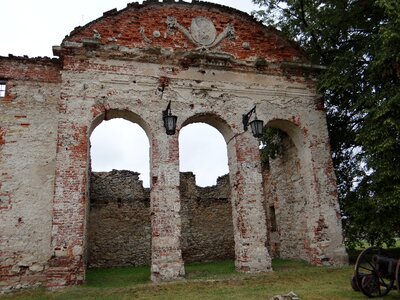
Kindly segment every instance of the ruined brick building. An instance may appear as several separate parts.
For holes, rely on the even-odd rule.
[[[314,78],[317,67],[311,65],[299,47],[286,39],[275,29],[264,26],[245,13],[223,6],[199,1],[185,2],[147,0],[143,4],[133,3],[121,11],[112,10],[85,26],[75,28],[53,51],[56,58],[0,57],[0,290],[43,284],[49,288],[77,284],[84,282],[90,242],[87,237],[90,175],[89,138],[93,129],[106,119],[123,118],[140,125],[149,137],[151,185],[148,205],[142,205],[148,212],[150,226],[148,230],[152,281],[171,280],[184,276],[184,262],[182,252],[182,230],[188,230],[180,185],[178,136],[180,129],[191,123],[204,122],[218,129],[226,141],[229,165],[229,194],[236,269],[242,272],[259,272],[271,270],[271,253],[286,258],[303,259],[315,265],[344,263],[346,256],[342,243],[340,217],[323,105],[315,89]],[[257,139],[243,127],[242,116],[256,105],[258,118],[267,126],[279,128],[286,133],[284,154],[271,162],[269,170],[262,173]],[[178,116],[176,133],[167,136],[163,121],[163,112],[170,101],[172,114]]]

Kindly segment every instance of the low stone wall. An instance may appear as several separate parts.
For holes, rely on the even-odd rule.
[[[149,264],[150,260],[151,236],[150,209],[150,190],[143,188],[142,183],[139,179],[139,173],[128,171],[118,171],[114,170],[110,172],[104,172],[92,173],[91,177],[90,192],[90,207],[88,231],[88,267],[95,267],[126,266],[136,266]]]
[[[180,188],[181,195],[182,239],[182,253],[184,262],[199,262],[235,259],[234,244],[234,240],[232,216],[232,211],[230,199],[230,187],[228,175],[218,178],[216,186],[202,188],[195,185],[195,177],[191,172],[181,173]]]
[[[90,195],[90,207],[88,231],[88,267],[133,266],[150,265],[151,249],[150,194],[150,190],[143,187],[138,173],[127,171],[118,171],[114,170],[110,172],[95,172],[91,174]],[[229,181],[228,175],[219,178],[216,186],[203,188],[195,186],[195,176],[191,173],[181,173],[182,254],[185,262],[200,262],[230,259],[234,259],[234,243]]]

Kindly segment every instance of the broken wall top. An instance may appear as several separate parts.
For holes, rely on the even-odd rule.
[[[107,53],[107,57],[131,59],[161,63],[166,62],[170,63],[191,64],[200,58],[212,58],[234,62],[238,64],[244,64],[252,62],[261,66],[271,63],[291,62],[300,63],[306,63],[307,59],[304,53],[297,44],[287,40],[283,37],[282,33],[271,27],[267,27],[246,13],[224,6],[207,2],[193,1],[189,3],[181,1],[177,2],[171,0],[162,2],[147,0],[143,4],[131,3],[124,9],[119,11],[115,9],[104,13],[102,17],[89,23],[82,27],[75,28],[63,41],[60,47],[54,47],[54,54],[61,56],[82,54],[86,56],[88,50],[100,53]]]

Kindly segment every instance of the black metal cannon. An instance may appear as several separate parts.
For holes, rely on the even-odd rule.
[[[369,298],[386,296],[392,289],[397,289],[400,293],[400,259],[391,258],[387,256],[383,249],[376,247],[371,247],[366,249],[358,256],[352,280],[352,288],[356,291],[360,291]]]

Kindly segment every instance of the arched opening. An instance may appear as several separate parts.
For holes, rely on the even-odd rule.
[[[266,217],[268,232],[268,246],[270,254],[274,257],[309,260],[305,248],[305,244],[307,228],[306,208],[307,202],[307,191],[304,176],[304,170],[302,166],[303,153],[303,138],[299,128],[294,124],[288,121],[282,120],[274,120],[267,124],[266,129],[274,129],[272,130],[264,131],[269,137],[265,147],[269,147],[269,150],[262,153],[263,161],[263,171]]]
[[[231,191],[229,176],[228,157],[226,139],[221,133],[227,126],[221,121],[212,116],[197,116],[185,122],[179,136],[180,163],[181,177],[180,181],[182,230],[182,256],[185,263],[235,260],[235,247],[232,218]]]
[[[95,128],[90,137],[91,151],[90,155],[91,159],[91,168],[92,172],[109,172],[113,170],[128,170],[139,173],[138,176],[144,187],[150,187],[149,152],[149,141],[144,130],[137,124],[122,118],[117,118],[107,121],[103,121],[100,125]]]
[[[196,185],[203,187],[216,185],[218,177],[223,176],[229,173],[227,150],[226,143],[221,133],[213,127],[205,123],[192,123],[182,128],[179,135],[179,155],[180,171],[183,172],[193,172],[196,179]]]
[[[89,191],[90,206],[88,215],[87,238],[88,249],[87,254],[87,268],[99,267],[136,266],[150,265],[151,249],[150,193],[149,182],[149,170],[150,166],[149,153],[149,139],[146,133],[148,131],[143,120],[135,114],[130,112],[113,110],[97,118],[93,124],[91,138],[91,164],[92,168],[90,172]]]

